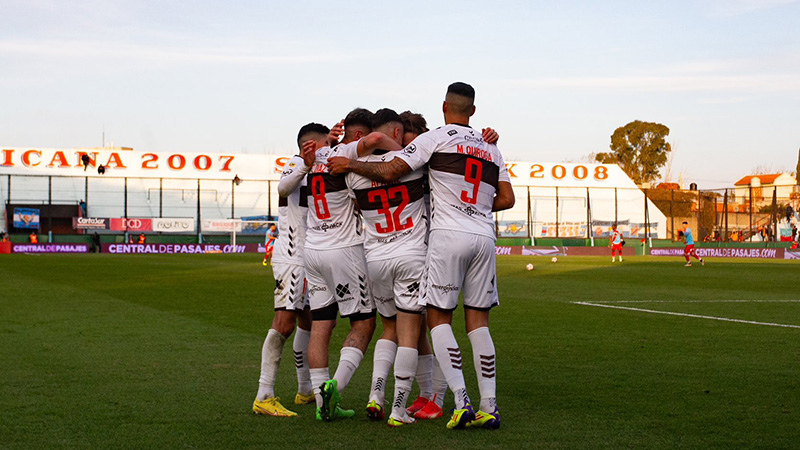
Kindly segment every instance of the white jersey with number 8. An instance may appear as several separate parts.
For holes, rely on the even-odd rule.
[[[308,214],[306,238],[306,248],[324,250],[348,247],[363,244],[364,240],[361,217],[351,197],[345,181],[345,175],[336,176],[329,174],[326,166],[328,159],[337,156],[341,156],[353,159],[357,158],[357,141],[349,144],[340,144],[333,148],[325,147],[317,151],[316,160],[310,172],[307,176],[308,206]]]

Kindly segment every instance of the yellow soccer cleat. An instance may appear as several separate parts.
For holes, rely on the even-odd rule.
[[[384,419],[385,415],[383,406],[376,401],[372,400],[366,405],[366,411],[368,419],[374,421],[379,421]]]
[[[407,413],[399,418],[395,418],[394,416],[390,416],[387,422],[388,426],[393,428],[403,426],[409,424],[415,423],[415,419],[411,417]]]
[[[469,428],[475,427],[480,428],[495,430],[500,428],[500,413],[496,410],[492,413],[488,413],[484,411],[480,410],[475,414],[475,419],[466,425]]]
[[[253,405],[253,412],[258,415],[269,415],[279,417],[293,417],[298,415],[296,413],[288,410],[280,403],[280,399],[276,397],[271,397],[261,401],[255,398]]]
[[[298,392],[295,397],[294,402],[296,405],[304,405],[309,404],[315,401],[315,396],[313,393],[309,394],[302,394]]]
[[[475,418],[475,414],[471,404],[467,403],[464,409],[456,409],[454,410],[451,418],[448,422],[446,426],[447,429],[464,429],[468,423],[472,422]]]

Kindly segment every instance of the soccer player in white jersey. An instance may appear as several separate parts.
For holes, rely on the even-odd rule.
[[[253,404],[254,413],[285,417],[297,415],[283,407],[273,391],[285,341],[294,331],[297,322],[297,328],[293,343],[293,350],[298,382],[298,391],[295,398],[295,404],[307,404],[314,400],[310,377],[307,351],[311,326],[311,315],[305,289],[305,274],[303,251],[306,231],[307,203],[305,177],[310,169],[299,155],[294,155],[287,163],[278,186],[279,200],[279,237],[273,251],[273,273],[275,281],[274,298],[274,318],[262,348],[261,370],[258,392]],[[298,145],[302,150],[302,143],[312,139],[324,144],[329,130],[323,124],[311,123],[301,127],[297,139]]]
[[[312,317],[311,337],[309,347],[310,375],[316,398],[318,420],[330,420],[340,417],[353,417],[354,411],[339,408],[339,394],[347,385],[361,361],[375,329],[375,306],[370,292],[363,246],[363,233],[361,217],[348,191],[344,175],[330,175],[326,166],[329,157],[334,154],[356,158],[359,139],[370,132],[372,113],[360,108],[349,113],[344,121],[344,138],[342,143],[332,148],[324,147],[314,150],[321,145],[314,142],[310,150],[303,153],[305,163],[312,168],[307,177],[308,193],[308,225],[305,250],[305,263]],[[342,346],[339,363],[334,378],[330,378],[328,366],[328,352],[331,335],[338,315],[350,320],[350,330]]]
[[[367,407],[367,416],[373,420],[384,420],[385,385],[391,368],[395,362],[395,399],[388,423],[393,427],[414,421],[405,412],[406,401],[411,389],[417,364],[417,347],[422,308],[418,303],[419,288],[427,250],[427,217],[423,200],[425,174],[421,169],[408,174],[391,184],[379,183],[353,173],[347,175],[347,185],[353,192],[366,224],[365,252],[373,297],[382,320],[384,332],[375,345],[372,388]],[[374,132],[380,132],[392,139],[393,149],[402,149],[404,129],[401,117],[392,109],[380,109],[373,117],[372,125]],[[374,150],[371,155],[360,157],[359,161],[381,161],[394,158],[395,153],[384,148]]]
[[[496,400],[496,353],[488,327],[490,310],[499,304],[496,279],[495,254],[495,232],[492,212],[514,207],[514,195],[502,156],[496,146],[486,143],[480,134],[469,126],[470,117],[474,114],[474,88],[459,82],[449,85],[443,107],[445,126],[421,135],[389,162],[366,162],[338,159],[329,162],[329,171],[334,174],[350,171],[383,182],[390,182],[428,163],[431,192],[431,229],[426,268],[427,272],[421,301],[426,307],[436,357],[455,397],[456,407],[446,427],[451,429],[472,426],[495,428],[500,427],[500,416]],[[461,353],[451,327],[453,309],[458,307],[459,292],[463,292],[466,327],[473,350],[473,362],[476,368],[481,399],[479,412],[474,411],[467,393],[463,375]]]

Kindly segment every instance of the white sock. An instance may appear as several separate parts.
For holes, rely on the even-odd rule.
[[[295,362],[298,384],[298,393],[307,395],[313,391],[309,371],[308,352],[308,344],[310,337],[310,332],[297,327],[293,341],[293,350]]]
[[[323,401],[320,388],[322,384],[330,379],[329,370],[328,366],[323,368],[310,368],[309,372],[313,391],[315,395],[316,401],[316,405],[319,409],[323,404]]]
[[[419,355],[415,377],[420,389],[420,396],[429,400],[433,398],[433,381],[432,377],[433,371],[434,357],[431,353],[427,355]]]
[[[447,382],[442,371],[438,360],[434,356],[433,361],[433,370],[432,375],[433,397],[432,399],[442,410],[444,406],[444,401],[448,387]]]
[[[372,379],[372,388],[369,397],[370,401],[375,400],[379,405],[383,405],[385,400],[385,392],[387,380],[399,348],[396,343],[386,339],[379,339],[376,343],[374,351]]]
[[[398,419],[402,418],[405,414],[406,404],[411,391],[415,373],[417,369],[418,353],[417,349],[406,347],[401,347],[396,351],[395,370],[394,368],[395,378],[394,401],[392,407],[391,417]]]
[[[270,397],[274,397],[274,387],[278,369],[280,364],[282,351],[286,338],[280,333],[274,329],[270,329],[266,337],[262,347],[261,370],[259,381],[259,387],[257,395],[257,400],[264,400]]]
[[[478,379],[479,389],[481,397],[480,409],[491,414],[496,408],[496,354],[492,339],[488,327],[481,327],[470,332],[468,336],[472,345],[473,353],[473,360]]]
[[[449,324],[442,324],[435,327],[431,330],[431,335],[433,343],[433,347],[443,373],[451,390],[454,394],[455,398],[456,409],[464,409],[469,400],[466,390],[462,369],[462,356],[456,340]]]
[[[338,391],[341,393],[346,387],[363,358],[363,353],[358,348],[352,347],[344,347],[341,349],[340,360],[333,378],[337,381]]]

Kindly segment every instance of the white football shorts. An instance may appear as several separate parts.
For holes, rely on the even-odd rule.
[[[395,258],[367,262],[371,289],[378,312],[382,317],[389,318],[395,316],[397,310],[411,313],[420,312],[424,309],[419,303],[419,294],[425,262],[425,256],[419,255],[406,255]]]
[[[323,309],[337,303],[340,316],[347,317],[356,314],[363,314],[374,313],[375,307],[370,291],[364,254],[363,244],[353,246],[327,250],[320,250],[305,248],[304,255],[308,288],[309,303],[312,311]]]
[[[499,304],[496,277],[496,252],[494,239],[486,236],[449,230],[431,230],[425,268],[426,272],[423,293],[420,300],[420,304],[444,310],[455,310],[458,305],[459,292],[463,291],[464,307],[487,311]]]
[[[275,310],[282,309],[293,311],[298,311],[303,309],[309,305],[306,293],[305,272],[305,267],[302,265],[275,262],[272,268],[275,281],[274,298],[274,306]]]

